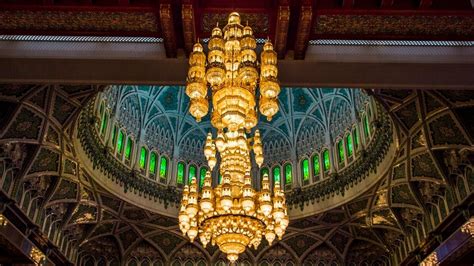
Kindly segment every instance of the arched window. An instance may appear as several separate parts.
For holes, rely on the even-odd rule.
[[[197,177],[196,176],[197,167],[195,165],[191,165],[189,168],[188,177],[188,183],[190,184],[193,177]]]
[[[354,148],[357,150],[359,146],[359,137],[357,128],[355,127],[353,130],[353,135],[352,133],[353,137],[354,143]]]
[[[150,261],[146,258],[141,262],[141,266],[150,266]]]
[[[99,123],[97,124],[99,131],[99,133],[102,133],[102,129],[103,123],[105,112],[104,113],[105,109],[104,102],[102,101],[99,106],[98,111],[97,110],[98,114],[97,115],[99,119]]]
[[[353,155],[353,145],[352,138],[351,134],[348,134],[346,137],[347,156],[350,157]]]
[[[370,127],[368,117],[367,115],[364,115],[363,120],[363,124],[365,136],[368,139],[370,136]]]
[[[108,120],[108,112],[104,112],[104,113],[101,120],[100,133],[103,136],[105,133],[107,128]]]
[[[272,169],[273,179],[274,183],[275,182],[279,181],[281,185],[281,171],[280,166],[277,166]]]
[[[112,133],[112,146],[115,146],[116,145],[117,135],[117,129],[118,131],[117,125],[114,125]]]
[[[154,152],[152,152],[150,156],[149,171],[150,174],[155,175],[156,175],[157,156],[158,155]]]
[[[301,163],[301,170],[303,181],[303,185],[305,185],[309,184],[310,171],[309,166],[309,160],[307,159],[303,159]]]
[[[339,165],[340,164],[344,164],[344,148],[343,141],[341,140],[339,140],[337,144],[338,156]]]
[[[141,147],[140,153],[140,157],[139,162],[140,169],[145,170],[146,168],[146,163],[148,155],[148,151],[145,147]]]
[[[284,181],[285,187],[291,187],[292,181],[292,165],[288,163],[289,164],[286,164],[284,168],[285,172],[285,179]]]
[[[207,172],[207,168],[205,167],[201,167],[200,172],[199,186],[202,188],[203,186],[205,177]]]
[[[133,259],[129,261],[127,265],[130,266],[137,266],[137,261],[136,263],[135,259]]]
[[[160,170],[159,174],[161,182],[162,181],[166,181],[168,173],[168,159],[164,156],[162,156],[160,160]],[[183,176],[184,178],[184,174],[183,172]],[[178,165],[179,167],[179,164]]]
[[[130,160],[132,152],[133,145],[133,141],[130,136],[129,138],[128,136],[125,152],[125,158],[126,160]]]
[[[164,266],[163,262],[160,260],[156,260],[153,265],[154,266]]]
[[[324,150],[323,155],[323,160],[324,172],[326,172],[330,170],[331,168],[330,158],[329,154],[329,150],[325,149],[327,150]]]
[[[104,113],[105,105],[104,107],[104,102],[102,101],[99,106],[99,116],[102,117]]]
[[[185,170],[185,166],[183,162],[178,162],[177,167],[177,172],[176,181],[178,185],[182,185],[184,184]]]
[[[123,152],[124,143],[123,145],[124,139],[124,134],[122,130],[119,131],[119,132],[117,144],[117,152],[120,154],[124,153]]]
[[[317,154],[315,155],[314,155],[312,159],[313,163],[313,173],[314,181],[319,181],[320,173],[320,162],[319,155]]]
[[[86,262],[82,265],[87,266],[94,266],[95,262],[94,264],[94,259],[91,257],[86,258],[84,261]]]

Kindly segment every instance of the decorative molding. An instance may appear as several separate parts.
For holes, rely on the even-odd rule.
[[[174,24],[173,19],[173,15],[172,11],[171,4],[166,4],[162,3],[159,10],[160,16],[160,21],[166,52],[167,57],[171,57],[173,58],[177,56],[177,44]]]
[[[268,14],[244,12],[239,12],[241,19],[242,24],[245,25],[247,24],[253,28],[254,35],[268,35],[270,28],[270,19]],[[209,34],[216,25],[217,22],[220,25],[226,25],[227,23],[228,13],[204,13],[202,16],[201,25],[201,29],[202,33]]]
[[[288,32],[290,17],[290,9],[288,0],[281,0],[278,9],[276,26],[275,41],[275,51],[277,52],[279,60],[285,58],[287,41]]]
[[[111,180],[123,186],[125,194],[130,190],[139,191],[143,197],[152,197],[156,199],[164,201],[165,208],[170,203],[179,203],[180,199],[180,194],[171,187],[165,186],[147,179],[136,172],[128,168],[112,156],[109,150],[101,142],[94,127],[93,126],[96,122],[92,104],[88,104],[90,105],[80,114],[78,125],[78,137],[85,152],[93,163],[93,167],[102,171]]]
[[[293,190],[287,194],[288,205],[298,205],[303,210],[305,203],[317,201],[324,200],[336,194],[343,194],[355,184],[366,178],[370,172],[373,172],[385,157],[393,140],[393,129],[388,115],[380,111],[380,120],[374,122],[376,127],[373,139],[369,144],[362,152],[358,159],[340,172],[331,175],[327,178],[306,188]],[[380,105],[378,108],[382,108]]]
[[[302,5],[301,7],[298,24],[295,43],[294,46],[294,59],[304,59],[308,43],[312,25],[312,19],[313,13],[310,0],[305,2],[310,2],[308,5]]]
[[[2,10],[0,13],[0,29],[5,32],[8,31],[49,31],[57,33],[66,31],[71,32],[84,32],[93,33],[108,32],[112,31],[126,33],[146,33],[155,35],[158,33],[156,13],[150,12],[137,11],[131,12],[122,12],[114,11],[110,12],[100,11],[66,11],[56,10],[52,11],[38,10]]]
[[[155,37],[143,37],[121,36],[73,36],[69,35],[67,36],[45,35],[0,35],[0,41],[17,41],[56,42],[73,42],[86,43],[90,42],[97,43],[162,43],[164,39]]]
[[[432,253],[420,263],[420,266],[434,266],[439,265],[438,261],[437,254],[438,253],[434,252]]]
[[[340,36],[345,36],[346,40],[350,36],[377,36],[381,40],[381,36],[396,37],[432,38],[446,36],[450,36],[460,38],[468,38],[474,35],[474,17],[466,15],[403,15],[374,15],[352,14],[348,15],[322,14],[317,17],[313,32],[315,35]]]
[[[474,238],[474,218],[470,218],[470,220],[461,226],[461,232],[466,234],[470,235],[471,238]]]
[[[186,2],[182,4],[182,19],[183,29],[184,43],[184,47],[187,53],[189,54],[192,50],[193,45],[196,41],[196,34],[194,9],[193,6],[192,1],[186,1]]]

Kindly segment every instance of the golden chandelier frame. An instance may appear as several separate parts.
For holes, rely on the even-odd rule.
[[[189,58],[189,66],[186,89],[186,94],[191,98],[189,112],[199,121],[209,112],[208,89],[210,87],[212,104],[211,125],[218,130],[215,138],[209,133],[203,150],[210,169],[206,174],[202,188],[198,187],[197,177],[192,177],[189,184],[184,187],[183,195],[179,215],[179,225],[181,230],[192,242],[197,236],[205,248],[208,243],[217,244],[220,250],[225,253],[231,262],[235,262],[240,254],[244,252],[247,246],[257,248],[264,235],[270,246],[276,237],[281,239],[289,223],[284,193],[278,181],[274,183],[272,194],[267,173],[262,177],[261,191],[256,191],[252,185],[251,174],[251,151],[253,151],[256,163],[260,168],[263,162],[263,147],[258,129],[253,131],[253,137],[249,137],[257,123],[257,87],[259,91],[258,109],[269,121],[279,110],[277,98],[280,88],[277,76],[277,56],[271,43],[267,40],[263,46],[259,61],[257,60],[256,41],[251,27],[241,25],[239,13],[233,12],[228,16],[228,23],[222,30],[217,26],[213,29],[208,44],[207,58],[203,47],[199,42],[195,44]],[[211,172],[216,165],[218,154],[220,158],[219,172],[223,178],[213,189]]]

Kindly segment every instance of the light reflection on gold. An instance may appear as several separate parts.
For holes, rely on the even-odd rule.
[[[435,252],[433,252],[420,263],[420,266],[434,266],[439,265],[438,259],[437,257],[437,253]]]
[[[43,261],[44,263],[45,256],[40,250],[33,246],[30,252],[30,258],[34,261],[35,265],[42,265]]]
[[[466,223],[461,226],[461,232],[466,233],[464,234],[469,234],[471,238],[474,237],[474,218],[470,218]]]
[[[191,98],[189,112],[199,121],[209,112],[208,87],[210,87],[212,104],[211,123],[217,130],[217,135],[208,134],[204,149],[204,153],[211,171],[217,165],[217,151],[220,156],[219,171],[223,179],[216,187],[212,187],[211,172],[207,172],[201,192],[194,176],[189,185],[185,186],[179,214],[179,223],[181,231],[192,241],[198,236],[204,247],[209,243],[217,244],[220,250],[225,253],[231,262],[235,262],[248,246],[258,247],[264,235],[270,245],[276,237],[281,239],[289,223],[285,198],[279,182],[275,182],[272,194],[268,175],[263,176],[261,192],[253,190],[250,173],[251,167],[250,154],[253,149],[257,165],[261,166],[263,162],[263,147],[259,131],[255,130],[253,137],[247,136],[257,124],[257,103],[261,114],[269,120],[279,111],[277,99],[280,89],[277,77],[277,56],[269,40],[265,43],[258,63],[256,49],[256,41],[251,27],[241,25],[239,13],[234,12],[229,15],[228,23],[222,30],[217,26],[213,29],[208,45],[207,61],[202,44],[196,43],[190,56],[186,90],[186,94]],[[260,93],[257,101],[257,85]]]
[[[0,226],[6,226],[8,224],[8,220],[6,218],[3,214],[0,214]]]

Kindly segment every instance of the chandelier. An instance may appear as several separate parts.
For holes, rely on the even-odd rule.
[[[191,98],[189,112],[199,121],[209,112],[208,89],[210,87],[212,103],[211,125],[218,130],[215,138],[209,133],[203,150],[210,169],[206,174],[202,187],[198,188],[198,182],[194,176],[184,188],[179,215],[179,228],[193,242],[197,236],[205,248],[208,243],[218,246],[231,262],[235,262],[248,246],[258,247],[264,235],[270,246],[276,237],[281,239],[289,223],[284,194],[277,180],[272,191],[267,173],[263,176],[260,191],[256,191],[252,185],[251,173],[251,149],[253,151],[256,164],[261,167],[263,160],[263,148],[258,128],[251,137],[252,130],[257,124],[257,84],[259,90],[258,109],[269,120],[278,112],[277,97],[280,91],[278,80],[277,57],[270,42],[265,42],[258,63],[256,49],[256,41],[251,27],[241,25],[239,13],[233,12],[228,16],[228,24],[221,30],[217,25],[212,31],[208,44],[207,59],[201,43],[195,44],[189,58],[189,68],[187,80],[186,93]],[[214,188],[210,173],[217,164],[217,156],[220,157],[219,173],[222,177]]]

